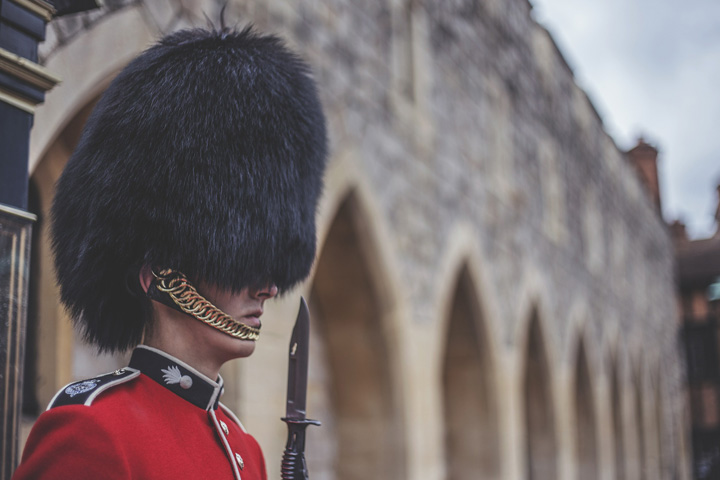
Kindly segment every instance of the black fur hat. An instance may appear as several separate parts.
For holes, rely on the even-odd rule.
[[[240,31],[185,30],[167,36],[130,63],[109,86],[90,117],[78,145],[58,183],[52,210],[52,239],[62,299],[86,337],[102,351],[119,351],[139,343],[148,318],[147,301],[139,291],[138,270],[144,264],[178,269],[194,281],[201,280],[233,291],[275,283],[281,292],[304,280],[310,271],[316,248],[315,214],[326,160],[326,133],[323,113],[308,66],[276,37],[257,34],[250,28]]]

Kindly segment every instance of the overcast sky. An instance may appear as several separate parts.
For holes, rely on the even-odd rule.
[[[682,218],[687,224],[689,233],[693,238],[709,237],[715,230],[713,217],[717,200],[715,187],[720,183],[720,0],[685,0],[681,2],[661,0],[530,0],[534,7],[534,17],[549,30],[575,74],[578,83],[585,89],[619,147],[626,150],[634,146],[639,134],[660,150],[659,166],[664,215],[667,220]]]

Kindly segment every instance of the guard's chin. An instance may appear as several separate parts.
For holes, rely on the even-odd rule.
[[[246,358],[253,354],[256,347],[256,342],[253,340],[246,340],[240,339],[218,331],[217,333],[224,337],[217,343],[219,343],[218,347],[222,349],[225,354],[225,361],[241,358]]]

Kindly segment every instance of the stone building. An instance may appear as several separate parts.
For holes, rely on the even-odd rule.
[[[293,294],[269,307],[264,317],[264,333],[253,357],[227,366],[225,399],[265,449],[271,478],[277,478],[286,433],[283,423],[287,345],[300,293],[309,297],[314,316],[309,414],[325,423],[308,434],[308,456],[313,479],[541,479],[689,479],[688,444],[680,358],[677,347],[672,243],[663,223],[626,158],[603,129],[602,122],[546,30],[534,22],[528,0],[302,0],[236,0],[226,6],[227,24],[253,22],[262,30],[280,33],[313,64],[329,122],[332,154],[319,219],[319,256],[311,278]],[[124,359],[96,357],[77,340],[58,301],[47,237],[47,214],[56,181],[98,96],[124,64],[164,32],[217,19],[223,1],[108,0],[101,10],[51,22],[41,53],[42,63],[64,79],[36,114],[31,146],[32,204],[40,219],[35,238],[27,408],[29,420],[69,380],[114,368]]]

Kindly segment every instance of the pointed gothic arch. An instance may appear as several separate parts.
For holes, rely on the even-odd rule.
[[[555,423],[555,416],[550,365],[546,348],[546,343],[536,309],[533,309],[528,327],[525,363],[523,369],[523,387],[525,426],[525,436],[527,479],[532,480],[555,480],[558,475],[558,444]]]
[[[619,354],[617,353],[611,360],[610,387],[610,395],[612,412],[613,442],[614,458],[615,478],[618,480],[625,480],[626,476],[626,450],[625,431],[623,417],[623,401],[620,368]]]
[[[443,365],[443,381],[445,432],[446,476],[448,480],[468,480],[480,477],[487,479],[501,479],[501,463],[499,433],[499,420],[493,363],[488,347],[489,341],[476,286],[468,267],[465,263],[459,270],[456,278],[452,303],[450,307]]]
[[[574,397],[575,411],[576,444],[577,472],[578,478],[585,480],[597,480],[599,476],[598,471],[599,466],[598,461],[597,423],[596,404],[594,397],[594,390],[591,379],[591,375],[584,341],[580,338],[577,348],[574,371],[575,371]]]
[[[377,278],[378,256],[367,230],[371,228],[358,193],[351,189],[336,209],[318,258],[312,282],[310,303],[313,307],[321,348],[311,353],[311,362],[321,366],[319,370],[324,376],[321,395],[325,395],[328,411],[319,416],[331,418],[331,429],[322,431],[326,440],[320,440],[323,457],[319,458],[308,451],[308,462],[321,478],[364,479],[370,470],[375,478],[391,480],[405,478],[405,455],[403,418],[391,356],[389,329],[384,319],[392,299],[387,298],[388,290],[380,287],[388,280]]]
[[[59,85],[46,95],[45,102],[37,108],[31,133],[29,162],[31,173],[41,163],[66,128],[87,105],[93,102],[107,87],[116,74],[131,60],[151,44],[160,33],[151,18],[146,15],[140,1],[133,5],[107,14],[103,20],[93,23],[90,28],[82,29],[71,41],[59,43],[46,60],[45,66],[63,79]]]
[[[633,408],[634,422],[634,426],[636,433],[636,462],[637,474],[636,478],[639,480],[648,480],[647,471],[646,442],[645,419],[644,399],[642,395],[643,390],[642,385],[642,370],[639,369],[634,382],[634,403]]]
[[[661,376],[658,374],[653,374],[653,403],[652,422],[653,424],[652,435],[654,439],[652,447],[652,462],[656,470],[656,478],[662,479],[666,476],[663,453],[664,433],[663,400],[661,381]]]

